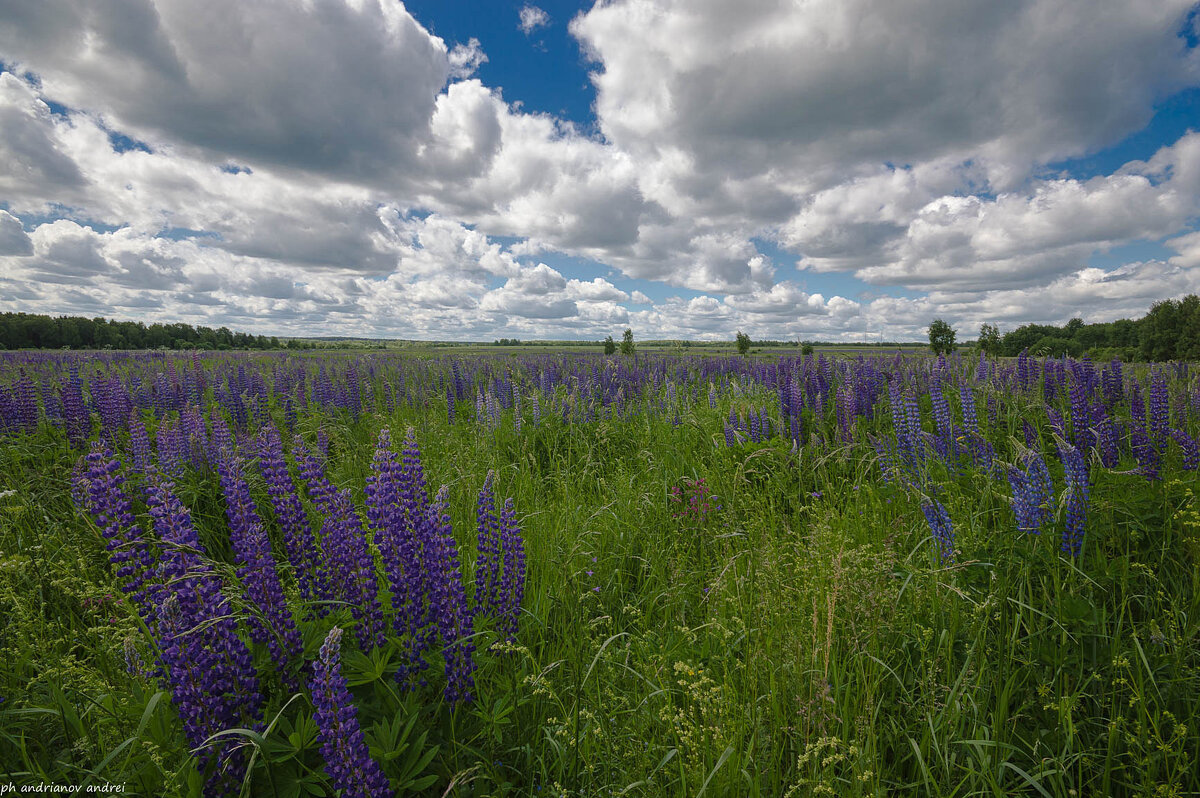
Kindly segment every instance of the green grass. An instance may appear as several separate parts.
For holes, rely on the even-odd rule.
[[[497,494],[514,498],[528,551],[529,577],[518,640],[480,658],[476,703],[451,714],[434,686],[416,695],[398,695],[387,676],[388,662],[346,655],[364,724],[383,723],[397,757],[388,766],[430,795],[830,796],[1200,795],[1197,698],[1200,694],[1200,502],[1195,471],[1155,485],[1135,474],[1102,472],[1094,484],[1085,553],[1078,563],[1060,554],[1055,526],[1040,538],[1015,532],[1006,486],[976,473],[939,475],[958,538],[957,562],[940,564],[915,497],[882,481],[873,457],[849,446],[793,454],[783,442],[726,448],[720,435],[728,399],[714,409],[696,405],[677,427],[650,412],[583,426],[550,420],[517,432],[508,413],[497,431],[446,419],[444,406],[349,417],[317,414],[300,419],[306,438],[323,428],[332,438],[332,479],[361,498],[378,429],[415,427],[430,485],[450,485],[454,527],[466,559],[473,559],[474,501],[488,471],[496,470]],[[0,513],[0,757],[0,783],[124,784],[131,795],[196,794],[200,784],[168,696],[151,680],[126,669],[126,642],[149,663],[152,648],[135,614],[115,588],[98,532],[74,510],[67,493],[72,453],[46,428],[0,445]],[[268,731],[245,739],[259,749],[244,788],[249,795],[324,794],[329,785],[321,770],[306,700],[274,702]],[[210,551],[223,551],[227,535],[214,475],[194,472],[178,485]],[[675,517],[669,491],[701,477],[719,507],[701,519]],[[327,626],[306,628],[306,651],[312,656]]]

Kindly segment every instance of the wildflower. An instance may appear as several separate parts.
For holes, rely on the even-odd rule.
[[[342,630],[335,626],[328,634],[312,667],[312,678],[310,684],[315,711],[314,715],[325,761],[325,770],[335,788],[348,798],[384,798],[393,794],[387,779],[379,765],[371,756],[341,669],[340,658]]]
[[[954,535],[952,522],[946,509],[940,502],[934,499],[930,499],[922,503],[921,509],[932,531],[936,548],[940,559],[944,561],[953,559]]]

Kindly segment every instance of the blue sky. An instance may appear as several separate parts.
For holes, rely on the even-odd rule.
[[[985,322],[1001,326],[1141,316],[1154,301],[1200,291],[1200,15],[1192,0],[1017,0],[1006,4],[883,0],[746,0],[611,0],[603,3],[286,0],[137,0],[96,13],[87,0],[0,3],[0,300],[18,310],[227,325],[262,333],[480,340],[498,337],[597,339],[631,326],[640,338],[730,338],[740,328],[756,337],[843,340],[921,338],[931,318],[946,318],[968,338]]]

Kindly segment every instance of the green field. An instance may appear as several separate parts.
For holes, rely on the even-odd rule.
[[[844,350],[825,363],[785,351],[785,359],[652,353],[641,347],[635,360],[481,346],[477,351],[300,355],[6,355],[0,382],[19,411],[22,379],[37,387],[32,424],[11,410],[0,451],[0,785],[117,785],[131,795],[223,795],[339,795],[315,717],[310,665],[333,626],[346,629],[339,660],[371,752],[395,793],[439,796],[1200,795],[1200,482],[1185,442],[1200,436],[1200,389],[1193,373],[1173,366],[1120,374],[1120,394],[1088,364],[1033,360],[1033,382],[1020,385],[1016,364]],[[444,484],[468,599],[476,586],[478,495],[492,471],[497,505],[510,497],[523,542],[527,575],[513,640],[485,615],[474,624],[474,700],[448,703],[440,643],[426,649],[422,685],[396,680],[412,639],[396,632],[368,654],[359,649],[355,608],[306,600],[259,463],[256,442],[266,427],[279,427],[293,480],[303,486],[290,428],[311,451],[327,448],[326,473],[365,519],[379,431],[388,429],[396,452],[412,428],[431,497]],[[100,526],[72,496],[72,468],[100,440],[119,465],[138,525],[159,557],[169,554],[146,507],[154,472],[167,470],[251,655],[264,700],[245,724],[208,741],[213,751],[238,750],[225,771],[186,735],[170,680],[154,672],[166,643],[115,574]],[[213,448],[218,423],[233,429],[228,455],[243,467],[304,652],[284,668],[251,631],[264,612],[247,586],[217,472],[202,446],[180,460],[160,445],[198,407]],[[1052,483],[1037,534],[1018,527],[1009,468],[1027,469],[1032,453],[1044,458]],[[145,469],[135,466],[133,422],[106,408],[105,379],[123,385],[154,446]],[[378,531],[367,521],[361,530],[388,623],[398,606]],[[72,443],[68,384],[74,366],[88,402],[86,434]],[[333,540],[310,490],[296,488],[318,546]],[[942,506],[953,524],[950,541],[937,537],[926,515]],[[1084,490],[1067,478],[1074,443],[1088,471]],[[1063,551],[1064,535],[1083,529],[1079,556]],[[1087,389],[1090,415],[1072,416],[1072,398]],[[916,409],[918,428],[904,425],[905,400]],[[166,596],[181,588],[152,570]]]

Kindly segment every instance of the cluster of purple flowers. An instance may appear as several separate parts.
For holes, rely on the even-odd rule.
[[[936,550],[940,560],[945,561],[953,560],[955,539],[952,521],[947,510],[941,502],[935,499],[930,498],[920,504],[922,511],[931,530]]]
[[[1085,454],[1072,445],[1064,443],[1059,445],[1059,454],[1064,466],[1066,485],[1066,517],[1062,541],[1062,550],[1077,558],[1080,554],[1086,526],[1087,512],[1090,494],[1090,480],[1089,465]]]
[[[475,578],[475,616],[491,617],[510,638],[515,635],[524,588],[525,574],[525,560],[524,545],[520,530],[516,523],[512,500],[506,500],[500,513],[496,512],[493,488],[494,472],[489,472],[477,501],[478,539],[478,553]]]
[[[356,798],[387,798],[394,795],[387,779],[379,765],[371,756],[340,663],[342,630],[335,626],[328,634],[313,665],[310,688],[326,771],[334,787],[344,796]]]
[[[1052,481],[1043,457],[1037,452],[1032,452],[1025,457],[1025,471],[1013,465],[1009,467],[1008,476],[1013,496],[1013,503],[1018,529],[1031,534],[1039,534],[1051,515],[1050,501],[1052,497],[1053,487]]]

